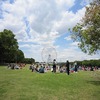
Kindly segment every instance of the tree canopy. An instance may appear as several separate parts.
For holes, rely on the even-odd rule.
[[[4,29],[4,31],[2,32],[0,32],[0,61],[11,61],[12,58],[12,62],[15,58],[15,55],[18,49],[18,43],[16,39],[15,40],[15,36],[12,32],[12,31]]]
[[[22,50],[18,50],[16,54],[16,62],[23,62],[25,57],[24,58],[24,54]]]
[[[35,59],[31,58],[25,58],[24,61],[24,63],[30,64],[35,63]]]
[[[73,27],[72,30],[70,30],[72,34],[71,35],[71,36],[74,41],[78,41],[79,43],[78,45],[81,50],[86,53],[90,54],[97,53],[100,49],[100,0],[93,0],[90,4],[90,5],[86,7],[86,11],[85,14],[80,23],[77,23],[76,26]]]
[[[26,59],[25,59],[23,51],[19,49],[18,43],[16,38],[15,37],[15,36],[11,30],[4,29],[3,32],[0,32],[0,63],[5,63],[3,62],[7,63],[8,61],[8,63],[15,62],[23,62],[28,63],[26,62],[31,63],[36,61],[32,58]]]

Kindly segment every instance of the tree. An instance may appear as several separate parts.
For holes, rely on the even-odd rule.
[[[80,49],[84,52],[89,54],[93,54],[94,52],[94,54],[100,50],[100,0],[93,0],[87,8],[86,6],[86,10],[85,15],[81,21],[82,22],[75,24],[77,25],[73,27],[71,31],[72,35],[71,33],[71,36],[74,41],[78,41],[79,43],[78,45]]]
[[[5,29],[4,28],[3,32],[0,32],[0,61],[3,62],[9,62],[14,61],[16,52],[17,52],[18,48],[18,43],[16,38],[15,40],[15,36],[12,32],[12,31]]]
[[[12,63],[10,62],[16,63],[14,62],[18,63],[21,62],[30,63],[34,63],[35,61],[35,59],[31,58],[24,58],[24,54],[22,50],[20,50],[18,44],[17,39],[15,39],[15,36],[11,30],[4,29],[3,32],[0,32],[0,63],[5,63],[3,62],[8,63]]]
[[[18,50],[16,54],[16,62],[23,62],[24,60],[24,53],[20,50]]]
[[[24,63],[30,64],[35,63],[35,59],[31,58],[25,58],[24,61]]]

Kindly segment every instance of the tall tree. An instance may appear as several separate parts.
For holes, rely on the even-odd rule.
[[[0,32],[0,61],[3,62],[1,61],[9,62],[14,61],[16,52],[17,52],[18,48],[18,43],[16,39],[15,40],[15,36],[12,32],[12,31],[5,29],[4,28],[3,32]]]
[[[71,31],[72,33],[71,35],[73,40],[76,41],[80,42],[79,43],[79,45],[78,45],[81,49],[82,51],[89,54],[93,54],[94,52],[94,54],[98,51],[100,50],[100,0],[93,0],[90,4],[90,5],[86,7],[86,10],[85,15],[79,24],[78,22],[77,25],[73,27]]]

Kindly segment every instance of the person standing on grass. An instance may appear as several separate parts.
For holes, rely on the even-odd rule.
[[[56,59],[54,59],[53,62],[53,72],[56,73]]]
[[[66,72],[69,76],[70,71],[69,73],[69,61],[67,59],[66,64]]]
[[[75,69],[76,74],[77,72],[77,62],[74,63]]]

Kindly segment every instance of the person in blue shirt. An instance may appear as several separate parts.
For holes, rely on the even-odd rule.
[[[44,68],[41,64],[40,70],[39,68],[39,73],[44,73]]]

